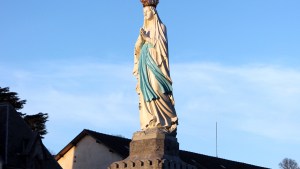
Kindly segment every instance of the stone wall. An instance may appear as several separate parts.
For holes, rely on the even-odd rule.
[[[179,144],[176,137],[165,132],[157,128],[149,129],[145,131],[139,131],[133,134],[133,138],[130,144],[130,153],[128,157],[124,160],[115,162],[110,165],[109,169],[195,169],[197,168],[182,161],[179,157]]]
[[[196,169],[194,166],[184,163],[180,161],[172,161],[164,159],[163,160],[159,159],[154,159],[156,160],[151,159],[153,160],[138,160],[134,161],[128,160],[120,162],[113,163],[110,167],[110,169]]]

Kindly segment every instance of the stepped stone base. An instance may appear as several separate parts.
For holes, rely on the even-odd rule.
[[[109,169],[195,169],[197,168],[184,162],[180,160],[179,155],[179,144],[174,136],[168,134],[158,129],[150,129],[145,131],[141,131],[134,133],[133,138],[130,144],[130,155],[125,160],[116,162],[110,165]]]

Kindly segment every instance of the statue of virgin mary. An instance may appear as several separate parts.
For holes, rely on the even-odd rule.
[[[139,108],[141,129],[144,130],[155,128],[160,129],[168,133],[176,133],[178,121],[174,105],[172,82],[169,70],[168,47],[167,33],[165,25],[161,21],[157,12],[156,7],[160,0],[141,0],[143,5],[144,19],[144,23],[141,29],[135,46],[134,55],[134,67],[133,74],[138,80],[136,90],[139,97]]]

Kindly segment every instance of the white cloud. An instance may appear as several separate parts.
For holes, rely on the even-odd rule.
[[[174,92],[177,112],[180,119],[179,132],[184,132],[178,136],[192,135],[196,132],[202,134],[194,137],[200,137],[210,133],[205,129],[214,126],[215,121],[229,128],[273,139],[295,142],[299,141],[300,136],[299,132],[300,128],[298,121],[300,119],[298,101],[300,97],[300,71],[278,66],[268,65],[227,66],[211,63],[187,63],[185,64],[175,64],[171,66],[171,73],[174,83]],[[50,132],[46,139],[51,143],[59,137],[64,136],[66,140],[60,141],[56,151],[63,146],[78,133],[67,131],[73,128],[92,128],[98,131],[115,131],[112,133],[131,136],[132,132],[139,129],[139,121],[137,103],[137,96],[135,92],[135,78],[131,75],[132,64],[103,64],[91,61],[40,63],[39,67],[23,68],[13,68],[1,66],[1,76],[6,75],[5,83],[0,86],[10,86],[12,90],[18,92],[21,98],[26,98],[28,102],[23,110],[28,113],[45,112],[50,114],[49,126]]]
[[[181,100],[181,105],[186,107],[181,109],[187,110],[196,116],[187,118],[188,121],[198,120],[200,124],[201,122],[217,120],[225,122],[233,128],[254,134],[260,135],[274,139],[287,140],[295,142],[300,140],[300,132],[299,134],[300,124],[298,124],[300,108],[298,101],[300,98],[300,71],[272,65],[251,65],[232,67],[217,64],[197,63],[195,64],[182,64],[173,66],[173,80],[177,88],[176,94],[180,97],[183,96],[187,97]]]

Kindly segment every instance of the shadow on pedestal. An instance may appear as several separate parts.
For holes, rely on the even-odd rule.
[[[149,129],[145,131],[139,131],[133,134],[133,138],[130,144],[130,153],[128,157],[124,160],[116,162],[110,165],[109,169],[129,169],[138,168],[145,169],[195,169],[197,168],[182,161],[179,157],[179,143],[177,142],[177,138],[173,136],[158,129]]]

